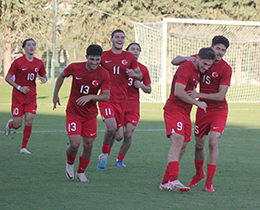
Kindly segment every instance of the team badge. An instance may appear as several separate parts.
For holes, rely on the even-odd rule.
[[[219,76],[217,72],[213,72],[212,75],[213,78],[217,78]]]
[[[124,65],[127,65],[128,63],[128,61],[124,59],[120,62]]]
[[[97,80],[93,80],[92,83],[93,86],[97,87],[99,84]]]

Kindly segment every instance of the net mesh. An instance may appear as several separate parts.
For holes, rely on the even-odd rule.
[[[224,60],[232,67],[233,71],[230,87],[226,97],[229,102],[260,102],[260,27],[256,25],[234,25],[212,24],[190,23],[185,23],[167,22],[167,65],[166,76],[167,94],[166,99],[168,96],[172,77],[178,67],[170,65],[171,59],[177,56],[177,55],[186,56],[197,54],[200,48],[210,46],[212,38],[217,35],[224,35],[229,39],[230,45],[225,55]],[[163,22],[159,22],[157,23],[135,23],[136,41],[142,46],[142,51],[139,60],[142,63],[147,66],[151,75],[153,92],[148,96],[143,93],[140,94],[140,100],[143,102],[162,102],[162,96],[162,82],[162,74],[163,32]]]

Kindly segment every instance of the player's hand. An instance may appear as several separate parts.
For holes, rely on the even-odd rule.
[[[41,81],[41,85],[42,84],[47,82],[47,79],[44,77],[40,77],[39,75],[38,79]]]
[[[61,106],[59,97],[58,96],[54,96],[53,99],[53,111],[56,107],[56,106],[58,102],[59,106]]]
[[[134,83],[135,88],[141,88],[142,84],[139,80],[135,80]]]
[[[190,61],[195,62],[196,61],[196,57],[188,56],[189,57],[185,57],[186,62],[187,61]]]
[[[26,94],[30,91],[29,86],[23,86],[20,88],[20,92],[23,92],[21,93]]]
[[[127,68],[126,70],[126,74],[129,76],[133,77],[135,74],[134,70],[132,69]]]
[[[85,95],[87,96],[83,96],[81,97],[76,100],[77,105],[82,106],[83,106],[87,103],[92,100],[92,99],[91,95]]]
[[[201,101],[197,101],[197,106],[202,109],[203,109],[206,114],[206,112],[207,104],[205,102]]]
[[[193,90],[191,90],[187,91],[187,93],[190,97],[196,99],[194,98],[198,98],[198,94],[194,88]]]

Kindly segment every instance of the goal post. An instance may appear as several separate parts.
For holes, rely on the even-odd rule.
[[[164,18],[163,21],[155,23],[134,23],[136,40],[141,46],[142,50],[139,61],[148,67],[151,76],[152,84],[152,93],[149,97],[141,91],[140,98],[141,102],[165,102],[169,94],[172,77],[177,68],[171,65],[171,59],[178,55],[187,56],[198,53],[199,49],[203,47],[210,47],[212,38],[216,35],[224,35],[229,39],[230,45],[223,59],[232,67],[233,71],[230,87],[226,97],[229,102],[260,102],[260,22],[240,21],[227,21],[209,20],[187,19]]]

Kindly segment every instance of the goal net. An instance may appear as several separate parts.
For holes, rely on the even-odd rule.
[[[177,19],[165,18],[162,22],[152,23],[134,23],[136,41],[141,45],[142,50],[139,61],[148,67],[152,82],[152,94],[144,94],[141,90],[140,99],[143,102],[165,102],[168,97],[171,83],[173,75],[178,67],[171,65],[171,60],[178,55],[187,56],[197,54],[200,48],[211,46],[211,41],[214,36],[219,35],[223,35],[229,39],[230,45],[223,59],[232,67],[233,71],[231,80],[231,84],[226,97],[229,102],[260,102],[260,22],[236,21],[222,21],[206,20],[184,19]]]

